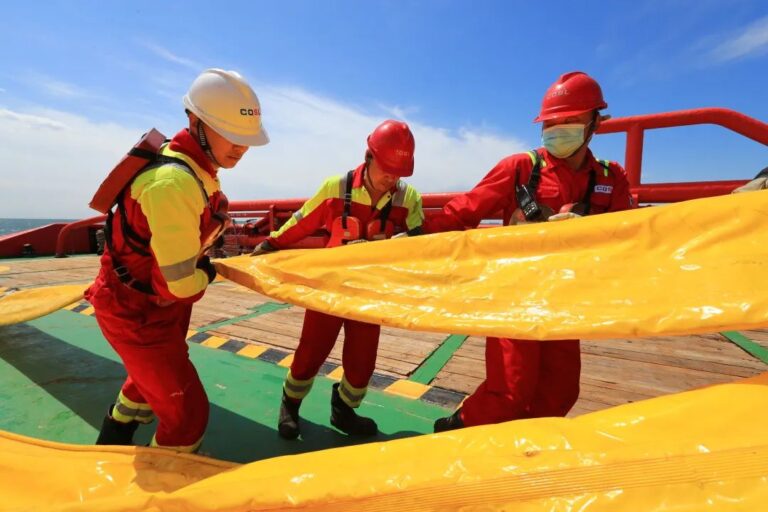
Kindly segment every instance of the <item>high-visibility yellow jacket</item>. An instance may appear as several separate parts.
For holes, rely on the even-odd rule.
[[[210,233],[212,223],[219,223],[216,217],[226,216],[227,201],[221,190],[217,173],[193,136],[184,128],[160,151],[164,155],[182,160],[193,173],[176,164],[170,163],[141,172],[125,190],[121,196],[122,205],[115,213],[112,225],[112,251],[105,250],[103,262],[113,267],[124,266],[136,280],[150,285],[156,294],[164,299],[194,301],[200,298],[208,283],[206,271],[195,268],[203,248],[203,234]]]
[[[343,215],[347,174],[330,177],[325,180],[315,195],[306,202],[279,230],[272,232],[267,242],[276,249],[281,249],[296,243],[320,229],[325,229],[328,233],[332,232],[334,220]],[[351,202],[350,215],[359,219],[364,230],[370,222],[380,218],[383,209],[391,199],[392,205],[388,218],[394,225],[395,231],[412,231],[420,228],[424,220],[421,197],[416,189],[399,179],[394,187],[380,198],[376,205],[372,205],[372,200],[363,183],[363,171],[366,164],[361,164],[352,172]],[[367,238],[367,233],[361,232],[361,238]]]

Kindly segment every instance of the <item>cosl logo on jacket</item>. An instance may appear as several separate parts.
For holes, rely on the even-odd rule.
[[[611,185],[604,185],[600,184],[602,185],[595,185],[594,190],[594,192],[599,193],[604,193],[609,194],[613,191],[613,186]]]

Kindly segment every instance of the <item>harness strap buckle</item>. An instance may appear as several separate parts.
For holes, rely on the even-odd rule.
[[[112,268],[121,283],[128,287],[145,294],[150,295],[154,295],[154,290],[152,290],[151,286],[145,284],[133,277],[124,265],[120,265],[120,266]]]

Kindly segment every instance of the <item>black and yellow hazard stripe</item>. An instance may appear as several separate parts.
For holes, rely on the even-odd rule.
[[[408,398],[415,399],[448,408],[455,408],[463,401],[466,395],[462,393],[421,383],[406,379],[400,379],[380,373],[374,373],[369,384],[369,389],[376,389],[383,392]],[[233,338],[225,338],[198,330],[189,330],[187,336],[187,341],[209,348],[227,351],[244,357],[278,365],[286,368],[290,367],[293,360],[292,352]],[[326,377],[339,382],[344,374],[341,365],[326,361],[321,367],[318,375]],[[94,309],[88,302],[79,302],[66,307],[65,309],[88,316],[94,316]]]

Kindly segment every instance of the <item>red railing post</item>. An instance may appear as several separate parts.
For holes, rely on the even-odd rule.
[[[73,222],[64,226],[58,234],[55,257],[60,258],[66,257],[66,246],[71,232],[76,229],[99,223],[104,222],[107,217],[106,215],[102,215]]]
[[[276,226],[275,205],[270,205],[268,212],[268,221],[269,231],[271,232],[275,230]]]
[[[625,157],[625,168],[627,172],[629,183],[632,188],[640,185],[641,181],[644,134],[644,130],[638,125],[631,125],[627,131],[627,143]]]

